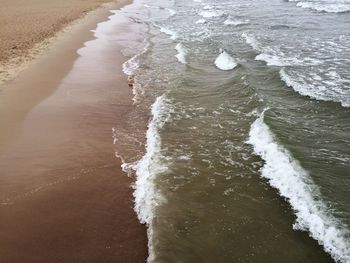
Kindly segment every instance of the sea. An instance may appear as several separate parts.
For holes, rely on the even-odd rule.
[[[116,147],[116,155],[123,160],[123,169],[135,178],[134,189],[135,211],[141,223],[147,225],[149,254],[148,263],[245,262],[288,262],[293,263],[350,262],[350,0],[136,0],[131,4],[116,12],[129,20],[129,30],[139,37],[125,42],[123,71],[133,80],[133,106],[128,117],[133,128],[129,131],[113,129],[114,138],[123,148]],[[147,117],[147,127],[138,127],[140,116]],[[132,149],[125,154],[122,148]]]

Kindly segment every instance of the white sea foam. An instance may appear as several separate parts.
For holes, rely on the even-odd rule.
[[[269,66],[286,66],[299,65],[303,65],[303,61],[299,60],[298,58],[292,57],[290,58],[286,57],[282,57],[278,55],[276,55],[263,53],[258,55],[255,58],[255,60],[264,61]]]
[[[257,39],[256,40],[255,36],[249,33],[244,32],[242,35],[242,36],[245,40],[247,44],[251,46],[251,47],[257,51],[261,51],[261,46]]]
[[[289,64],[282,60],[282,58],[276,55],[270,53],[273,53],[273,50],[267,50],[267,48],[263,48],[261,44],[256,38],[254,35],[245,32],[242,35],[248,45],[249,45],[255,50],[262,53],[256,56],[255,60],[265,61],[269,66],[285,66]]]
[[[251,22],[248,20],[234,20],[229,18],[224,21],[224,25],[231,25],[235,26],[248,24]]]
[[[135,55],[125,62],[123,63],[122,68],[123,71],[125,75],[131,76],[135,74],[135,72],[139,67],[140,66],[139,61],[140,56],[147,52],[149,47],[149,43],[147,43],[141,52]],[[141,95],[143,94],[144,90],[143,90],[141,85],[135,81],[137,79],[134,79],[134,82],[132,90],[133,94],[133,99],[134,104],[138,102]],[[147,39],[145,39],[146,43]]]
[[[204,19],[200,19],[195,22],[197,24],[205,24],[207,21]]]
[[[291,76],[291,75],[287,73],[285,69],[281,69],[279,73],[281,80],[285,82],[287,86],[292,88],[301,95],[310,97],[314,99],[328,101],[340,102],[343,107],[350,107],[350,98],[342,93],[345,92],[337,86],[342,85],[342,80],[337,80],[338,75],[334,75],[333,82],[329,81],[328,82],[321,79],[322,81],[317,80],[314,78],[321,78],[317,75],[311,76],[314,81],[306,81],[304,76],[300,74]],[[327,76],[332,76],[330,72]],[[329,85],[326,88],[325,84]]]
[[[142,54],[146,53],[149,47],[149,43],[146,43],[142,51],[139,53],[135,55],[125,62],[123,63],[122,67],[124,74],[129,75],[133,75],[135,71],[139,68],[139,58]],[[145,42],[147,41],[145,38]]]
[[[296,230],[308,231],[311,237],[317,240],[332,257],[336,260],[345,263],[350,263],[350,242],[346,238],[346,228],[341,225],[333,216],[328,213],[328,209],[320,199],[319,191],[311,179],[309,175],[293,157],[290,152],[276,142],[274,135],[264,121],[264,113],[262,113],[258,119],[253,123],[250,130],[248,143],[254,147],[254,152],[262,158],[265,162],[261,172],[262,177],[267,178],[270,185],[279,190],[280,195],[287,199],[295,212],[297,218],[293,228]]]
[[[187,49],[180,43],[178,43],[175,48],[177,51],[178,52],[175,57],[177,58],[180,63],[185,64],[187,63],[186,58],[187,53]]]
[[[155,179],[161,174],[167,170],[167,166],[161,153],[161,139],[159,131],[163,128],[164,124],[169,121],[172,111],[170,100],[164,95],[158,97],[152,106],[151,112],[152,114],[152,118],[149,124],[146,136],[147,140],[146,147],[146,153],[141,160],[133,164],[123,164],[122,166],[123,170],[127,171],[131,169],[135,170],[136,174],[136,181],[134,185],[134,196],[135,204],[134,209],[138,216],[139,221],[143,224],[146,224],[148,228],[148,241],[149,255],[148,262],[153,262],[155,255],[154,256],[153,233],[153,220],[155,217],[155,211],[156,207],[162,204],[166,201],[162,194],[155,184]]]
[[[297,2],[297,6],[303,8],[312,9],[320,12],[337,13],[349,12],[350,10],[350,1],[342,0],[332,1],[334,0],[325,0],[309,1],[289,0],[291,2]]]
[[[223,15],[223,12],[222,11],[210,10],[205,10],[203,11],[202,11],[198,14],[201,16],[205,18],[209,18],[218,17]]]
[[[122,66],[124,74],[129,75],[133,75],[133,74],[139,67],[138,57],[139,55],[137,54],[125,62],[124,62]]]
[[[172,9],[168,8],[165,9],[169,12],[170,16],[174,16],[176,13],[176,11]]]
[[[206,5],[202,8],[205,10],[209,10],[213,9],[213,7],[209,5]]]
[[[170,39],[175,40],[177,37],[177,33],[175,31],[162,27],[160,27],[160,31],[163,33],[168,34],[166,35],[170,35]]]
[[[288,64],[279,57],[275,55],[273,55],[262,53],[255,57],[255,60],[264,61],[269,66],[287,66]]]
[[[255,60],[267,62],[265,63],[269,66],[281,66],[279,67],[286,66],[313,66],[322,64],[321,60],[314,58],[306,57],[302,58],[288,56],[279,50],[275,50],[269,47],[264,47],[257,39],[254,35],[247,33],[243,33],[242,36],[245,40],[247,44],[248,44],[255,50],[260,53],[260,54],[255,57]]]
[[[230,70],[234,69],[237,65],[236,61],[226,52],[224,51],[222,51],[220,55],[216,58],[215,63],[215,64],[219,69],[224,70]]]
[[[314,66],[319,65],[323,63],[322,61],[314,58],[305,57],[301,59],[296,57],[289,57],[282,53],[277,52],[272,50],[268,50],[267,53],[262,53],[256,56],[254,60],[264,61],[269,66]]]

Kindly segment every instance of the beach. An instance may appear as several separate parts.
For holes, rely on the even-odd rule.
[[[4,1],[9,10],[0,9],[9,16],[1,16],[1,24],[6,23],[6,27],[1,26],[1,38],[12,30],[14,38],[1,43],[1,62],[3,66],[13,59],[21,64],[36,45],[49,37],[55,37],[40,53],[30,64],[10,81],[3,83],[1,87],[0,104],[0,252],[1,262],[144,262],[147,257],[147,240],[145,227],[140,224],[133,209],[132,184],[134,180],[121,170],[121,161],[115,155],[112,130],[127,125],[126,118],[132,108],[132,93],[121,65],[127,60],[121,53],[122,45],[106,42],[103,36],[93,36],[97,24],[107,20],[113,14],[108,10],[117,10],[131,1],[118,1],[92,11],[105,1],[35,1],[31,4],[27,1]],[[128,30],[128,20],[117,20],[115,29],[105,34],[125,35],[124,29]],[[13,15],[24,13],[23,19],[11,26]],[[58,35],[54,35],[68,24],[70,28]],[[75,20],[90,11],[80,22]],[[15,52],[9,51],[11,45],[16,45]],[[96,61],[100,62],[96,71]]]
[[[0,261],[5,263],[30,262],[103,262],[195,263],[199,262],[290,263],[350,263],[350,196],[349,192],[350,150],[350,57],[350,37],[348,26],[350,15],[350,1],[278,0],[204,0],[182,1],[156,0],[117,0],[111,3],[91,0],[50,2],[34,0],[29,4],[16,0],[12,2],[5,0],[10,15],[5,14],[6,43],[14,48],[2,47],[0,98]]]

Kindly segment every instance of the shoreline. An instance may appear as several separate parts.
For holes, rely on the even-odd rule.
[[[145,226],[140,224],[134,211],[131,185],[134,180],[121,170],[121,162],[116,156],[112,136],[112,128],[128,127],[128,116],[133,107],[131,90],[127,82],[127,77],[122,71],[122,65],[126,59],[121,52],[123,46],[106,40],[109,35],[117,36],[125,34],[133,34],[128,28],[130,21],[117,14],[115,22],[111,20],[113,13],[105,9],[98,9],[83,22],[79,23],[52,44],[49,50],[16,77],[2,87],[0,99],[0,171],[0,254],[3,262],[92,262],[145,262],[147,255],[147,238]],[[101,35],[94,35],[90,30],[110,24],[114,25]],[[127,0],[114,3],[113,9],[119,9],[132,1]]]
[[[14,70],[14,74],[11,79],[2,82],[0,77],[0,90],[1,94],[0,113],[0,126],[2,129],[0,132],[0,148],[4,147],[12,142],[17,135],[20,128],[20,124],[31,109],[53,93],[59,83],[69,72],[73,66],[75,60],[79,57],[78,50],[82,47],[89,41],[95,39],[95,35],[91,32],[95,29],[97,24],[106,20],[111,14],[110,10],[120,6],[119,2],[111,2],[103,7],[97,8],[82,18],[75,21],[69,26],[57,33],[55,37],[45,40],[50,43],[35,57],[26,63],[17,66],[18,70]],[[44,75],[43,78],[32,78],[31,76],[35,76],[41,74],[43,70],[48,73],[48,76]],[[124,4],[132,1],[123,0]],[[25,87],[31,86],[30,90]],[[17,107],[12,107],[15,103]],[[21,103],[17,102],[19,98]]]

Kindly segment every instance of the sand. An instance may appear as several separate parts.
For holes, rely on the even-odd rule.
[[[104,8],[90,14],[84,22],[75,25],[59,39],[32,65],[12,81],[1,87],[0,100],[0,261],[4,263],[25,262],[144,262],[147,256],[147,239],[145,227],[139,223],[133,210],[132,185],[133,179],[120,170],[120,160],[115,157],[115,148],[119,145],[113,145],[112,128],[128,127],[128,114],[133,107],[131,90],[128,85],[126,76],[122,72],[122,64],[125,60],[120,51],[122,47],[115,43],[103,45],[95,41],[90,30],[95,29],[97,22],[106,20],[110,13]],[[127,21],[120,21],[121,25],[110,32],[116,35],[131,31],[127,27]],[[118,8],[129,1],[120,0],[113,8]],[[139,123],[146,128],[147,116]],[[96,71],[96,60],[100,66]]]
[[[13,78],[22,70],[26,68],[28,63],[42,53],[53,40],[52,39],[58,33],[73,22],[82,17],[102,4],[112,2],[109,0],[61,0],[57,1],[53,0],[2,0],[0,3],[0,63],[0,83]]]

